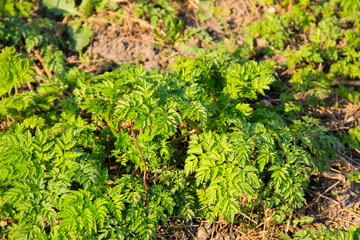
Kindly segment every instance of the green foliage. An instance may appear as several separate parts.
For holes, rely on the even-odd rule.
[[[43,83],[39,85],[38,94],[33,91],[26,91],[34,81],[33,77],[35,74],[32,68],[32,62],[28,59],[19,54],[15,54],[15,47],[5,47],[0,55],[0,68],[1,85],[0,92],[0,120],[4,123],[3,128],[7,129],[12,122],[24,122],[24,124],[30,128],[35,128],[35,126],[42,126],[45,124],[45,120],[41,113],[54,107],[55,101],[60,95],[61,87],[54,82],[52,86],[56,89],[51,89],[48,88],[46,92],[42,91],[50,83]],[[49,90],[54,90],[53,94]]]
[[[265,3],[264,2],[268,4],[279,4],[284,7],[288,6],[291,2],[291,4],[296,3],[300,4],[302,6],[308,6],[310,2],[309,0],[291,0],[293,1],[289,0],[257,0],[257,2],[261,3]]]
[[[344,142],[351,145],[353,147],[354,147],[359,150],[360,148],[360,128],[359,126],[355,126],[354,128],[349,129],[348,136],[347,134],[344,138]]]
[[[30,60],[31,59],[27,59],[20,55],[15,53],[15,47],[7,47],[1,50],[0,57],[0,98],[5,94],[10,94],[14,88],[16,93],[19,87],[23,84],[33,82],[34,71],[32,69],[32,64]]]
[[[156,239],[159,224],[167,225],[169,216],[185,219],[197,217],[215,221],[218,217],[231,222],[241,222],[244,214],[252,219],[250,224],[268,219],[271,224],[286,222],[293,212],[305,204],[304,187],[308,186],[311,177],[328,169],[335,154],[334,149],[343,145],[316,120],[303,112],[304,106],[294,100],[297,92],[315,97],[323,94],[341,77],[359,78],[359,50],[357,12],[342,1],[335,0],[314,6],[303,0],[283,15],[265,14],[265,20],[251,24],[245,46],[237,47],[233,39],[217,44],[215,50],[194,48],[195,58],[178,57],[167,73],[145,71],[142,66],[123,65],[113,71],[95,75],[83,72],[76,68],[66,70],[63,49],[70,44],[58,36],[65,32],[71,36],[75,50],[82,54],[93,34],[85,20],[97,9],[108,8],[117,9],[118,5],[111,1],[54,1],[42,0],[42,4],[53,14],[73,18],[68,29],[48,19],[25,19],[6,16],[0,24],[0,43],[3,47],[0,58],[0,195],[1,238],[14,239]],[[184,23],[170,1],[137,1],[134,15],[150,22],[154,27],[159,40],[166,44],[175,44],[183,40]],[[275,80],[274,62],[249,60],[254,42],[254,38],[265,40],[264,51],[273,54],[283,52],[287,59],[283,66],[295,71],[289,80],[293,87],[281,96],[277,105],[267,104],[267,91],[280,83]],[[58,75],[35,83],[32,61],[16,53],[15,48],[7,45],[13,45],[25,53],[41,53],[47,67]],[[333,239],[357,238],[358,228],[345,232],[307,229],[294,234],[295,239]],[[212,1],[201,1],[201,7],[210,11],[198,13],[204,21],[217,13]],[[347,143],[358,148],[360,137],[359,128],[349,130]],[[358,93],[340,86],[339,93],[353,101],[358,101]],[[206,30],[190,31],[208,44],[213,40]],[[301,217],[292,221],[294,226],[312,222],[312,218]],[[339,23],[350,25],[346,30],[341,30]],[[351,175],[349,179],[356,182],[359,176]],[[300,38],[300,34],[309,34],[308,38]],[[281,1],[287,7],[291,1]],[[357,1],[351,1],[357,10]]]
[[[354,91],[354,89],[353,87],[347,88],[344,86],[340,85],[338,89],[337,88],[337,93],[341,96],[345,98],[350,101],[350,102],[355,103],[359,102],[359,98],[360,94],[358,91]]]
[[[56,15],[65,15],[63,16],[71,15],[75,15],[82,16],[86,18],[90,16],[92,13],[94,9],[95,4],[96,5],[98,1],[94,0],[87,0],[81,1],[81,3],[78,7],[75,0],[69,0],[65,1],[61,0],[42,0],[42,5],[46,7],[48,11]]]
[[[65,70],[65,55],[61,50],[65,48],[66,44],[59,34],[65,30],[65,27],[49,19],[35,18],[28,22],[20,18],[9,17],[4,19],[3,20],[3,24],[6,30],[3,34],[0,34],[0,46],[12,45],[19,49],[25,50],[28,53],[36,51],[40,51],[40,55],[44,56],[45,66],[58,74]]]
[[[26,17],[30,15],[28,14],[35,8],[33,3],[31,1],[11,0],[2,0],[0,3],[0,17],[18,16],[22,16]]]
[[[275,217],[276,221],[282,222],[286,214],[301,206],[305,200],[302,187],[308,183],[310,175],[318,171],[323,171],[328,164],[325,159],[331,156],[325,149],[318,151],[322,147],[316,143],[318,137],[326,141],[326,145],[330,147],[336,143],[336,139],[330,139],[318,130],[313,129],[314,119],[304,118],[304,122],[296,120],[288,126],[281,117],[268,111],[264,117],[268,118],[266,124],[254,123],[247,123],[239,121],[230,121],[235,125],[231,132],[226,135],[202,134],[191,139],[188,151],[189,155],[186,161],[185,169],[188,174],[194,172],[199,188],[198,195],[202,204],[209,207],[206,217],[211,219],[212,215],[232,220],[236,214],[249,208],[251,204],[238,205],[238,196],[246,196],[249,201],[264,202],[264,207],[278,208]]]
[[[84,18],[88,18],[93,12],[96,6],[100,1],[102,6],[106,1],[87,0],[81,1],[81,4],[77,6],[75,0],[66,1],[60,0],[55,1],[51,0],[42,0],[42,5],[46,7],[47,11],[56,15],[71,16],[75,16]],[[68,33],[73,40],[72,43],[76,51],[81,52],[84,48],[88,46],[93,35],[91,28],[84,23],[82,18],[82,20],[73,21],[69,24]]]
[[[198,16],[200,20],[201,21],[203,22],[211,18],[213,15],[215,11],[214,1],[200,1],[198,6],[200,10],[199,11]]]
[[[73,0],[69,1],[55,0],[57,1],[47,0],[43,0],[42,3],[47,9],[48,11],[53,13],[53,14],[57,15],[64,14],[62,15],[74,14],[78,14],[77,10],[75,6],[75,1]]]
[[[73,27],[74,32],[71,31],[70,34],[73,40],[73,45],[78,52],[81,52],[85,47],[89,45],[91,38],[93,35],[93,33],[90,27],[88,26],[81,26],[74,24]]]
[[[261,37],[267,41],[268,46],[273,47],[280,50],[284,49],[285,41],[288,39],[286,35],[286,31],[284,28],[283,24],[281,23],[280,16],[276,15],[273,15],[265,14],[266,21],[260,22],[261,21],[256,22],[253,22],[249,30],[247,27],[247,29],[243,31],[250,32],[250,36],[246,38],[247,42],[250,46],[253,46],[253,38]]]
[[[158,26],[165,30],[164,33],[155,28],[154,31],[160,41],[169,44],[175,44],[179,40],[182,35],[184,28],[182,19],[176,15],[176,11],[170,2],[165,0],[144,0],[134,5],[134,15],[136,18],[145,17],[154,27]]]
[[[326,240],[330,239],[339,240],[358,240],[359,238],[360,230],[360,226],[354,226],[345,233],[340,230],[333,230],[331,231],[325,228],[320,227],[319,229],[308,228],[304,230],[299,231],[294,234],[294,239],[298,240],[303,239],[317,239]]]
[[[264,90],[269,90],[269,86],[274,80],[272,73],[271,65],[267,62],[262,62],[258,64],[254,62],[249,62],[242,66],[238,64],[230,66],[226,74],[226,86],[224,92],[230,95],[230,98],[236,100],[245,98],[250,99],[256,99],[258,93],[265,95]]]
[[[44,133],[37,129],[35,135],[31,136],[30,132],[20,128],[16,128],[15,132],[2,135],[0,147],[1,151],[1,169],[0,178],[2,179],[0,188],[1,194],[1,218],[18,220],[18,224],[15,224],[6,230],[10,238],[20,239],[31,239],[44,237],[45,231],[50,231],[50,235],[54,234],[56,221],[59,209],[61,211],[66,205],[66,197],[70,193],[71,189],[78,185],[79,188],[89,189],[94,185],[99,185],[104,180],[99,176],[106,173],[100,169],[99,161],[90,155],[85,153],[79,148],[76,145],[80,132],[75,130],[66,132],[57,139],[50,139]],[[45,230],[47,227],[52,229]]]
[[[293,110],[288,106],[268,107],[251,103],[265,94],[275,80],[271,63],[250,61],[243,63],[234,54],[204,53],[197,58],[191,59],[180,56],[172,67],[172,73],[146,72],[141,66],[135,67],[125,65],[113,71],[96,76],[82,72],[75,68],[38,85],[36,92],[23,91],[19,94],[6,96],[1,101],[1,117],[13,122],[1,136],[0,150],[1,170],[0,200],[3,204],[0,217],[15,221],[5,229],[5,234],[12,238],[90,239],[97,238],[149,239],[156,236],[159,221],[167,224],[167,216],[176,216],[188,219],[192,217],[206,217],[213,222],[218,216],[232,222],[236,220],[239,213],[250,214],[253,210],[256,220],[261,220],[266,209],[273,209],[275,222],[283,222],[293,210],[302,206],[305,200],[302,187],[308,184],[311,175],[322,171],[329,166],[333,152],[329,151],[339,144],[335,139],[326,135],[326,130],[318,125],[318,121],[306,116],[299,118],[290,114]],[[108,169],[100,167],[106,158],[119,165],[122,173],[109,183]],[[14,48],[6,48],[1,56],[8,56],[7,64],[26,60],[15,54]],[[19,83],[26,83],[32,80],[30,72],[29,79],[19,74]],[[134,131],[134,137],[129,129],[130,124]],[[10,91],[16,85],[11,85],[6,91]],[[135,136],[139,149],[133,140]]]
[[[266,53],[283,55],[287,57],[286,64],[288,68],[294,70],[290,82],[293,86],[295,91],[299,92],[310,91],[315,92],[322,89],[328,91],[331,85],[344,79],[358,80],[360,76],[359,53],[359,49],[358,19],[354,16],[357,16],[359,7],[358,1],[351,1],[336,0],[332,1],[326,1],[321,5],[308,2],[300,1],[296,4],[288,11],[281,15],[273,13],[271,14],[266,13],[264,21],[255,21],[244,30],[244,34],[247,35],[247,42],[254,47],[254,39],[262,39],[266,43],[261,45]],[[281,2],[287,6],[288,1]],[[349,7],[350,1],[353,7]]]

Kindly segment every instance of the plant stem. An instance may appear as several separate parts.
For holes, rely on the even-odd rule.
[[[199,136],[202,132],[202,130],[195,124],[197,123],[195,123],[191,120],[187,118],[184,119],[186,123],[190,125],[195,131]]]
[[[142,155],[142,153],[139,146],[134,133],[132,125],[131,119],[129,116],[129,122],[131,130],[131,133],[135,142],[141,159],[143,163],[144,170],[143,175],[143,181],[145,189],[145,196],[144,200],[147,207],[147,199],[148,187],[146,183],[146,176],[147,172],[146,169],[146,165]]]
[[[193,134],[196,133],[196,130],[194,129],[189,132],[179,137],[168,142],[168,143],[172,144],[180,141]]]

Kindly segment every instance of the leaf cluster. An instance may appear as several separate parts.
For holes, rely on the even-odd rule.
[[[5,17],[0,23],[0,46],[13,46],[19,49],[35,55],[35,52],[39,52],[40,56],[42,56],[45,65],[51,72],[60,73],[65,70],[65,56],[63,52],[67,45],[63,37],[59,36],[66,30],[64,26],[55,22],[47,18],[28,18],[28,20],[16,17]]]
[[[205,217],[212,221],[220,217],[232,222],[241,220],[240,214],[252,214],[254,223],[261,220],[269,210],[273,212],[273,220],[282,223],[293,210],[302,206],[305,201],[303,187],[308,184],[311,175],[322,171],[329,166],[334,147],[340,144],[314,119],[306,116],[299,118],[283,105],[269,106],[255,103],[262,97],[275,81],[271,62],[239,61],[217,53],[204,54],[194,59],[179,57],[172,67],[171,73],[147,72],[140,66],[125,65],[111,72],[95,75],[86,73],[74,68],[37,85],[35,91],[26,91],[26,87],[16,94],[14,88],[32,81],[31,62],[15,53],[13,48],[4,48],[0,57],[8,59],[5,68],[21,62],[21,71],[16,68],[5,71],[19,77],[10,79],[0,102],[8,110],[0,112],[1,121],[8,121],[0,138],[0,217],[8,222],[3,231],[6,237],[17,239],[148,239],[156,236],[159,222],[166,224],[169,216],[189,219],[193,217]],[[117,172],[113,171],[105,166],[116,166]]]
[[[325,239],[323,240],[328,239],[351,240],[355,240],[359,239],[360,227],[360,226],[355,226],[351,228],[345,233],[340,230],[329,230],[325,228],[319,226],[319,229],[315,230],[317,229],[307,228],[307,229],[296,232],[293,239]]]
[[[359,53],[359,23],[356,17],[360,10],[358,1],[354,1],[332,0],[333,1],[325,1],[321,4],[300,1],[296,4],[288,11],[281,15],[274,13],[265,13],[265,19],[261,21],[256,21],[252,23],[244,30],[244,34],[248,36],[246,41],[254,48],[261,38],[265,42],[258,46],[263,48],[262,52],[282,55],[286,58],[285,62],[279,62],[293,72],[290,81],[293,87],[293,91],[303,93],[306,91],[308,96],[312,97],[323,98],[332,85],[348,81],[358,80],[360,76]],[[282,1],[286,6],[289,1]]]
[[[138,3],[134,5],[134,17],[139,18],[144,18],[150,22],[150,24],[156,27],[158,26],[165,31],[165,35],[155,28],[154,32],[159,40],[164,43],[172,45],[176,43],[182,37],[184,29],[184,23],[182,19],[177,15],[177,9],[175,9],[175,6],[168,1],[164,0],[143,0]]]
[[[18,16],[22,16],[26,17],[29,16],[30,12],[35,9],[34,3],[31,1],[10,0],[9,0],[4,0],[0,2],[0,17]]]

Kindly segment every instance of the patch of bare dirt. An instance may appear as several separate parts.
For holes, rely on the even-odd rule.
[[[94,33],[93,39],[90,44],[89,51],[89,55],[91,59],[91,67],[82,66],[82,68],[90,72],[98,71],[102,65],[113,63],[120,65],[126,63],[130,63],[136,65],[142,64],[146,70],[150,71],[153,68],[157,68],[163,71],[173,63],[176,55],[182,55],[191,56],[191,54],[184,52],[181,48],[167,45],[157,39],[153,31],[156,27],[149,24],[146,20],[133,18],[132,15],[136,1],[125,1],[122,4],[124,10],[124,14],[112,15],[109,12],[103,11],[98,12],[97,16],[90,20],[90,25]],[[212,17],[202,22],[198,17],[198,11],[204,11],[198,8],[196,0],[190,0],[186,1],[176,1],[173,3],[177,6],[179,15],[183,20],[186,26],[205,31],[212,39],[203,39],[200,35],[195,34],[183,43],[193,46],[203,48],[215,47],[214,41],[224,41],[228,37],[230,31],[233,38],[236,39],[236,43],[242,43],[241,29],[247,21],[254,20],[262,18],[261,12],[265,11],[264,6],[255,7],[255,4],[251,1],[220,0],[215,2],[215,8],[223,10],[220,12],[214,12]],[[109,20],[115,17],[122,18],[122,24],[116,24]],[[77,63],[76,59],[71,58],[72,62]],[[185,30],[184,35],[189,31]]]
[[[123,36],[121,32],[120,32],[114,37],[110,35],[105,32],[101,32],[97,34],[96,39],[92,44],[92,54],[97,58],[104,58],[107,60],[113,61],[119,64],[128,63],[139,64],[143,64],[145,69],[149,71],[153,68],[162,68],[161,63],[164,58],[152,45],[153,37],[146,35],[141,35],[136,38],[129,36]]]
[[[335,228],[347,229],[353,226],[360,224],[360,216],[358,211],[355,210],[360,208],[360,183],[350,182],[346,180],[334,180],[325,178],[321,180],[322,184],[316,191],[308,190],[307,192],[315,198],[311,203],[299,213],[312,217],[316,220],[311,225],[319,224],[325,227],[331,226],[331,227]]]

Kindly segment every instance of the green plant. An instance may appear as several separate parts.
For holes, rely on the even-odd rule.
[[[33,64],[30,60],[15,52],[15,47],[7,47],[2,50],[0,57],[1,61],[0,66],[1,67],[0,74],[1,79],[0,98],[0,119],[2,123],[2,129],[7,129],[14,122],[22,122],[33,129],[36,125],[42,127],[45,123],[43,116],[37,114],[47,111],[54,106],[54,102],[60,95],[61,86],[54,81],[54,89],[49,89],[49,87],[46,92],[43,91],[43,87],[50,84],[44,83],[40,84],[37,95],[32,88],[32,83],[35,82],[33,78],[35,74],[32,68]]]
[[[0,57],[0,76],[2,83],[0,89],[0,98],[5,94],[10,94],[14,90],[17,94],[19,88],[24,84],[29,83],[34,81],[33,77],[35,74],[31,67],[32,67],[30,59],[28,59],[20,55],[15,53],[15,47],[7,47],[1,50]]]
[[[55,225],[57,217],[57,212],[62,211],[65,205],[61,205],[65,197],[78,183],[80,188],[88,189],[95,184],[99,184],[100,170],[98,161],[87,154],[85,154],[79,149],[74,148],[77,142],[73,138],[81,132],[77,131],[68,131],[59,138],[55,140],[47,137],[38,129],[34,137],[27,131],[18,127],[13,134],[9,134],[1,136],[1,177],[2,181],[1,186],[1,217],[10,220],[15,220],[19,222],[6,230],[10,238],[21,239],[30,239],[44,237],[45,231],[51,231],[50,236],[55,229],[50,228]]]
[[[56,15],[70,16],[81,17],[80,19],[75,19],[70,22],[67,31],[72,39],[72,44],[76,50],[81,54],[83,49],[89,45],[91,37],[94,35],[91,29],[87,24],[85,20],[94,12],[94,8],[98,1],[92,0],[85,0],[80,2],[82,3],[78,6],[76,5],[75,0],[65,1],[60,0],[56,1],[43,0],[42,3],[47,9],[47,11]]]
[[[344,138],[344,142],[350,145],[351,147],[359,150],[360,148],[360,127],[358,126],[354,126],[356,127],[351,128],[348,133]]]
[[[9,45],[17,47],[17,48],[33,54],[37,56],[37,58],[44,56],[44,67],[47,67],[49,70],[59,74],[65,69],[65,56],[61,49],[65,48],[66,44],[63,39],[58,36],[56,36],[66,29],[61,25],[49,19],[35,18],[27,22],[24,19],[12,17],[3,18],[3,26],[4,28],[2,34],[0,29],[0,46],[5,46]]]
[[[358,91],[355,91],[353,87],[347,88],[344,86],[340,85],[338,89],[337,88],[337,93],[341,96],[345,98],[351,102],[355,103],[359,102],[359,97],[360,95]]]
[[[0,17],[19,16],[25,16],[25,17],[29,16],[29,13],[35,8],[33,2],[31,1],[10,0],[2,0],[0,4]]]
[[[358,240],[359,238],[360,230],[359,226],[355,226],[348,230],[350,231],[345,233],[340,230],[329,230],[325,228],[319,227],[319,229],[309,228],[296,232],[293,239],[319,239],[323,240],[327,239],[352,240]]]
[[[339,144],[335,139],[326,135],[326,130],[318,125],[318,121],[306,116],[299,118],[283,105],[272,107],[253,104],[274,82],[272,64],[268,62],[253,62],[239,63],[230,55],[209,52],[193,59],[179,57],[172,67],[172,73],[147,72],[140,66],[136,67],[125,65],[113,71],[96,76],[82,72],[75,68],[67,72],[38,85],[36,93],[23,90],[17,95],[5,96],[1,101],[5,105],[20,95],[22,100],[31,99],[16,115],[10,111],[2,113],[2,118],[11,117],[12,123],[1,136],[0,186],[1,218],[8,221],[3,233],[10,238],[49,238],[53,239],[66,238],[87,239],[104,238],[149,239],[156,236],[159,220],[166,225],[168,216],[176,216],[188,219],[192,217],[205,217],[212,221],[219,217],[232,221],[237,220],[239,214],[253,214],[253,222],[260,221],[269,210],[273,212],[272,221],[282,222],[297,208],[301,207],[305,201],[302,187],[307,185],[311,175],[326,169],[333,152],[328,150]],[[107,164],[118,166],[120,172],[113,181],[109,182],[108,169],[101,167]],[[10,61],[18,61],[12,49]],[[32,101],[43,103],[34,105]]]
[[[144,17],[155,27],[160,25],[160,29],[164,29],[164,32],[159,31],[156,27],[153,32],[155,33],[160,42],[173,45],[179,41],[180,41],[184,30],[183,21],[181,18],[176,15],[176,11],[174,7],[169,1],[163,0],[154,0],[156,1],[148,0],[143,0],[135,5],[134,16],[137,18]],[[189,37],[188,35],[184,38]]]
[[[334,83],[344,78],[359,79],[359,49],[357,13],[343,1],[335,0],[316,5],[307,2],[280,1],[289,8],[283,15],[265,14],[265,21],[257,21],[247,28],[251,30],[244,46],[237,46],[235,37],[218,44],[205,29],[190,29],[188,36],[194,34],[212,49],[191,48],[195,58],[179,56],[166,74],[155,70],[148,72],[141,66],[123,65],[112,71],[94,74],[83,72],[77,68],[66,69],[63,50],[72,42],[74,49],[82,55],[92,36],[92,30],[87,24],[98,9],[110,8],[116,11],[120,5],[111,1],[45,1],[41,3],[59,19],[65,15],[69,21],[68,28],[48,19],[14,17],[21,10],[7,11],[0,24],[0,43],[3,48],[0,54],[0,197],[0,238],[8,239],[155,239],[160,225],[167,225],[170,216],[186,220],[197,217],[213,222],[220,218],[232,223],[243,223],[246,227],[257,226],[266,218],[266,224],[291,223],[296,226],[312,222],[312,217],[296,216],[294,212],[306,203],[304,188],[310,184],[310,178],[328,169],[335,156],[334,149],[343,145],[318,121],[305,113],[306,105],[316,105],[329,91]],[[187,38],[183,36],[184,22],[171,1],[140,1],[134,5],[134,16],[150,22],[156,28],[157,40],[173,46]],[[358,239],[358,229],[352,229],[347,233],[325,229],[306,229],[293,234],[294,239]],[[274,68],[283,67],[294,72],[288,78],[291,88],[286,91],[275,77]],[[56,76],[34,80],[33,66],[42,60]],[[210,8],[210,12],[200,12],[199,17],[204,21],[212,16],[223,18],[213,3],[203,1],[200,6]],[[343,142],[359,149],[359,128],[353,127]],[[263,53],[279,54],[288,58],[283,63],[258,60]],[[340,86],[338,93],[356,102],[358,97],[354,90]],[[16,49],[35,57],[35,62],[16,52]],[[350,181],[358,181],[358,173],[347,176]],[[278,96],[279,101],[269,102],[269,94]],[[66,41],[60,35],[65,32],[73,38]],[[296,101],[297,97],[308,97],[307,102]],[[264,51],[255,51],[256,42]],[[219,19],[224,28],[229,23]],[[263,46],[257,38],[264,40]]]
[[[254,39],[261,39],[266,41],[260,47],[265,48],[262,52],[266,53],[283,55],[287,58],[285,62],[288,68],[293,71],[290,82],[293,86],[295,91],[315,93],[319,91],[325,92],[329,92],[331,85],[335,83],[342,83],[344,79],[356,80],[359,79],[359,47],[357,27],[359,23],[353,18],[344,16],[352,16],[356,15],[355,11],[358,7],[357,0],[353,2],[354,9],[351,9],[346,1],[337,0],[326,2],[322,5],[318,5],[307,3],[303,7],[301,2],[292,6],[291,11],[287,11],[283,15],[273,14],[265,14],[265,20],[252,22],[244,32],[247,37],[246,41],[249,45],[254,47]],[[281,62],[279,64],[283,65],[285,63]],[[309,94],[309,96],[314,96],[314,94]]]
[[[75,1],[76,0],[70,0],[66,1],[58,0],[54,1],[48,0],[42,0],[42,4],[46,7],[48,11],[56,15],[75,15],[82,16],[85,18],[89,17],[92,13],[93,13],[95,5],[99,2],[95,0],[86,0],[82,1],[78,6]]]

